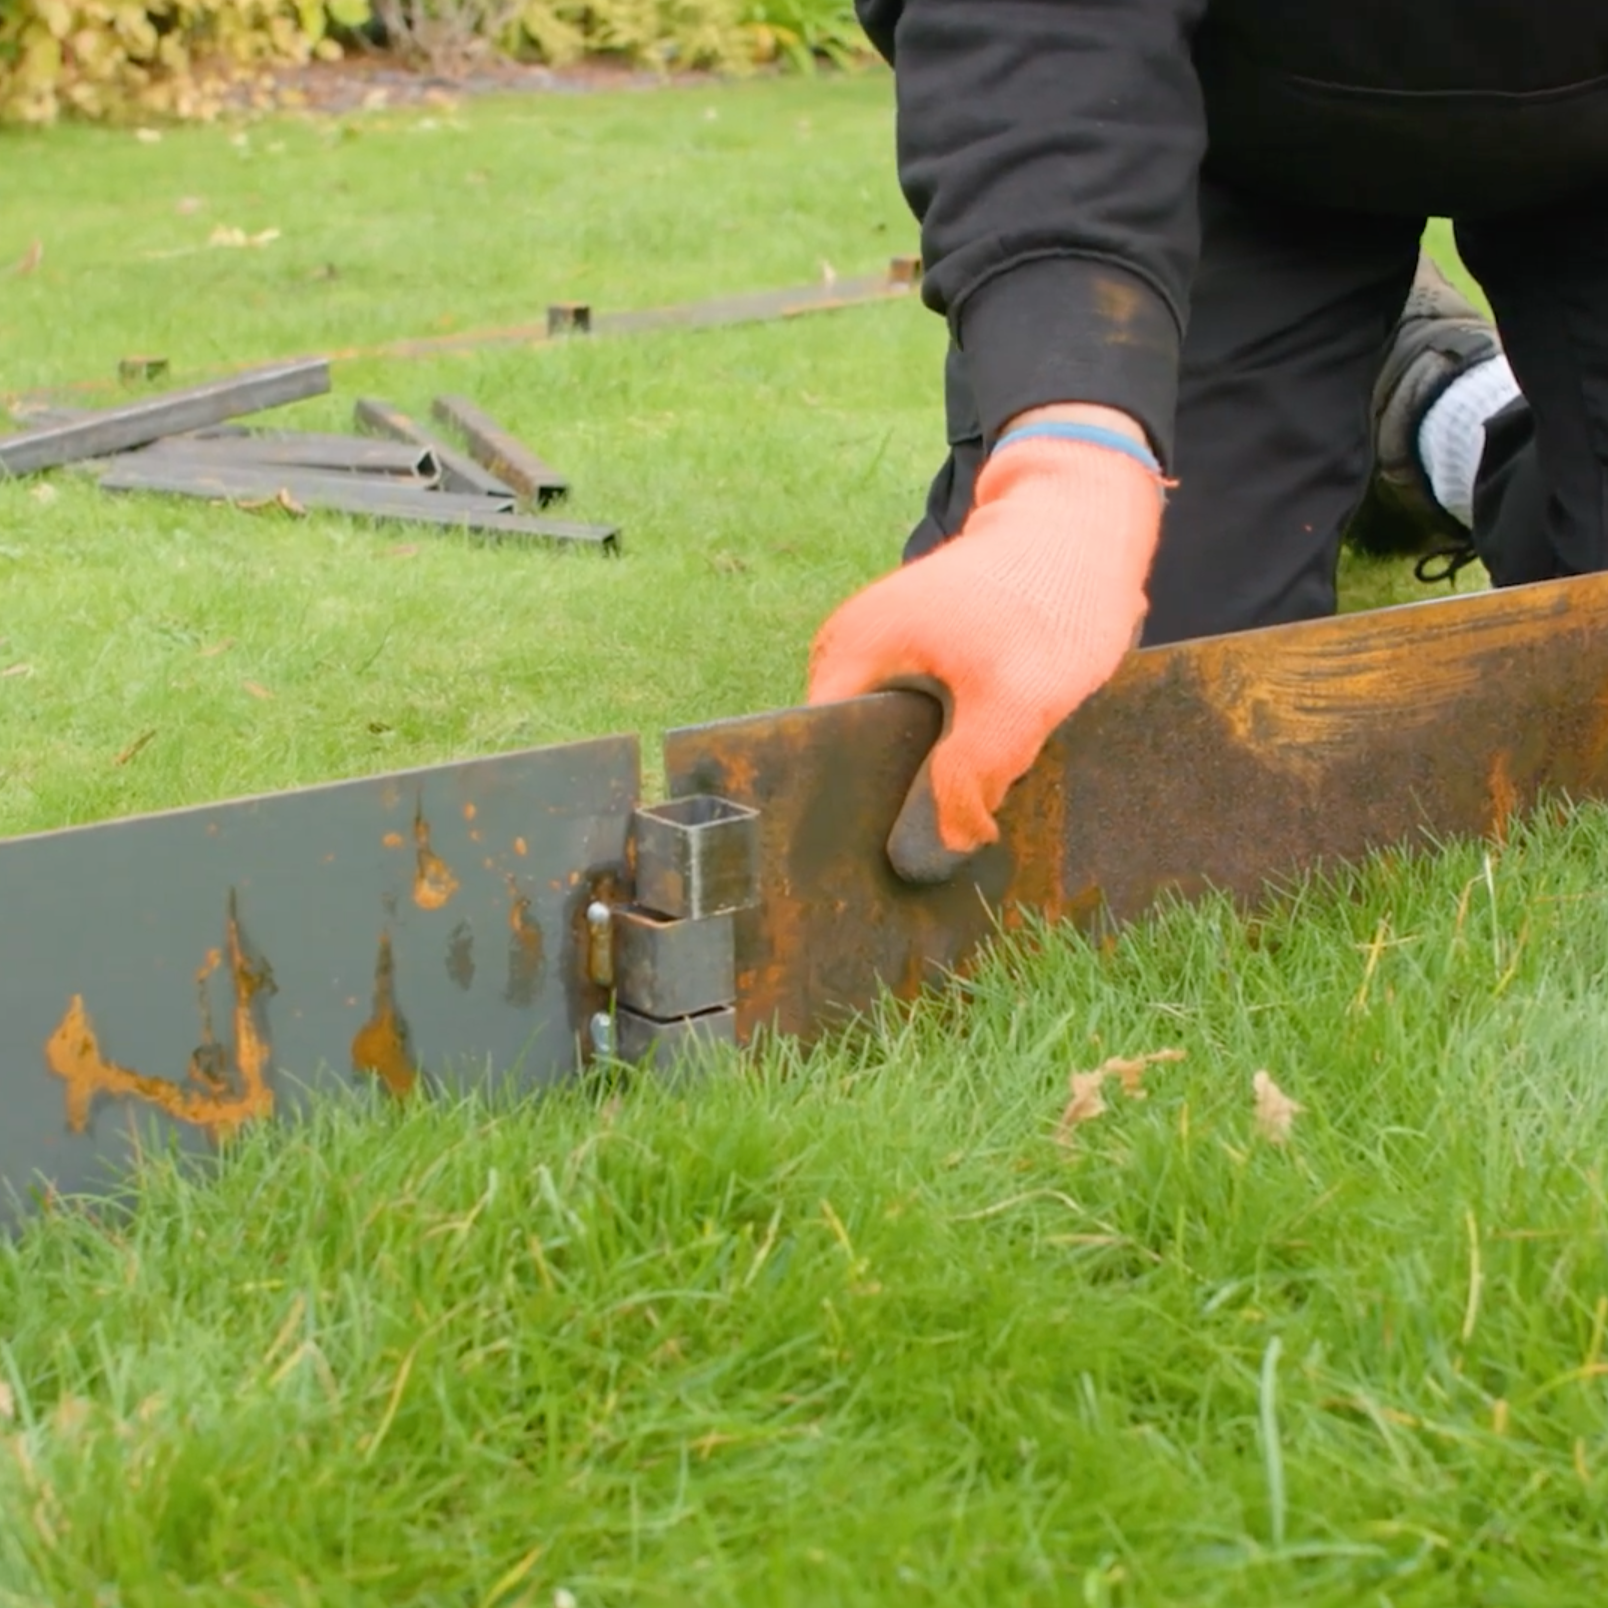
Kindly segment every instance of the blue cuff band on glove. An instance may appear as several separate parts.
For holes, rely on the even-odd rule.
[[[1047,421],[1026,426],[1010,431],[1000,438],[993,449],[996,453],[1018,442],[1038,438],[1052,438],[1086,443],[1122,452],[1156,474],[1160,473],[1159,462],[1147,447],[1115,431],[1098,426],[1054,421]]]

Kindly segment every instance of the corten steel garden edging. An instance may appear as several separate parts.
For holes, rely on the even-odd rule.
[[[907,788],[939,730],[936,704],[915,694],[890,694],[671,732],[664,743],[669,800],[641,799],[637,739],[619,736],[0,842],[0,1182],[12,1202],[31,1190],[73,1192],[110,1182],[113,1168],[163,1136],[202,1148],[317,1091],[554,1082],[603,1056],[664,1066],[690,1047],[745,1043],[767,1028],[815,1040],[888,991],[902,998],[967,966],[983,939],[1031,914],[1085,925],[1133,919],[1164,895],[1218,888],[1254,900],[1275,880],[1387,846],[1504,831],[1542,792],[1608,798],[1608,574],[1427,603],[1134,653],[1114,681],[1059,730],[1001,811],[1002,837],[945,887],[912,887],[893,876],[884,845]]]
[[[1198,896],[1212,887],[1252,900],[1280,878],[1363,857],[1376,848],[1505,831],[1507,820],[1550,791],[1580,800],[1608,798],[1608,575],[1596,575],[1188,642],[1131,654],[1118,676],[1054,735],[1030,774],[1013,788],[1000,815],[1002,836],[950,884],[922,889],[894,876],[884,846],[907,789],[940,729],[937,704],[908,692],[673,731],[665,741],[665,772],[671,794],[710,793],[759,811],[759,896],[735,921],[739,1042],[765,1026],[808,1040],[872,1003],[884,987],[902,998],[964,965],[985,937],[1027,912],[1088,926],[1134,919],[1165,895]]]

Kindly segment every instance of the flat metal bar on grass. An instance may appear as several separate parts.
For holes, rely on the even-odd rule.
[[[330,367],[325,359],[308,359],[263,368],[96,412],[81,419],[61,421],[0,439],[0,476],[30,473],[89,458],[104,457],[144,445],[168,435],[194,430],[232,418],[325,393],[330,389]]]
[[[678,305],[615,312],[592,310],[589,335],[593,338],[677,329],[717,328],[852,309],[912,297],[920,274],[911,277],[907,259],[897,259],[887,273],[842,278],[831,284],[737,294]],[[556,335],[546,322],[402,340],[371,348],[344,350],[334,355],[341,359],[415,357],[509,345],[527,346],[589,338],[564,332]]]
[[[843,280],[828,284],[746,293],[676,306],[592,313],[591,331],[594,336],[628,335],[679,329],[712,329],[757,322],[784,321],[811,314],[848,309],[911,295],[912,281],[896,281],[889,275]]]
[[[469,399],[456,396],[440,396],[433,400],[432,411],[437,419],[459,431],[467,440],[471,458],[516,488],[519,493],[545,503],[568,494],[568,481]]]
[[[252,465],[271,465],[400,477],[434,484],[442,477],[439,464],[430,449],[401,442],[335,434],[286,432],[239,435],[169,436],[142,448],[139,456],[183,457],[192,461]]]
[[[16,407],[11,410],[12,421],[22,430],[36,431],[46,427],[75,422],[94,415],[94,410],[46,405]]]
[[[267,501],[283,496],[304,508],[460,530],[493,545],[575,545],[593,547],[611,556],[619,551],[619,527],[536,518],[515,514],[513,500],[442,492],[416,487],[394,479],[256,465],[210,466],[177,457],[170,462],[161,454],[140,454],[116,459],[100,478],[99,485],[108,492],[178,495],[215,501]]]
[[[360,476],[342,472],[223,461],[210,462],[183,452],[153,451],[117,458],[100,478],[99,485],[108,492],[147,492],[217,500],[270,499],[283,493],[304,507],[386,518],[421,518],[433,523],[515,509],[514,501],[462,496],[437,491],[393,476]]]
[[[515,489],[465,454],[446,444],[408,415],[384,401],[360,397],[354,405],[354,418],[358,427],[395,441],[411,443],[429,450],[439,466],[443,489],[452,492],[506,498],[517,497]]]
[[[834,283],[738,294],[687,304],[619,312],[593,312],[590,331],[592,335],[627,334],[666,329],[712,328],[843,310],[911,298],[920,284],[920,259],[896,256],[883,273],[839,278]],[[507,346],[535,346],[581,338],[566,332],[554,334],[546,318],[541,322],[397,340],[373,346],[344,348],[328,353],[331,362],[418,357]],[[110,389],[109,382],[87,381],[34,393],[37,397],[53,397],[64,391],[83,392]]]
[[[1254,902],[1274,880],[1391,846],[1505,831],[1510,817],[1547,790],[1579,798],[1608,798],[1608,573],[1144,650],[1053,737],[1037,766],[1011,793],[1001,815],[1002,837],[949,886],[913,888],[894,877],[884,847],[906,791],[940,729],[937,703],[908,692],[679,730],[666,738],[666,774],[672,795],[712,794],[760,809],[760,903],[736,917],[740,1036],[768,1024],[808,1038],[872,1003],[883,985],[904,997],[965,963],[1001,917],[1009,925],[1030,912],[1096,929],[1136,917],[1165,895],[1196,896],[1213,886]]]
[[[543,1085],[577,1072],[591,1014],[607,1006],[607,992],[587,981],[585,909],[594,897],[612,897],[627,872],[629,828],[640,793],[638,739],[619,736],[0,841],[0,1092],[0,1224],[17,1217],[18,1196],[36,1188],[68,1193],[107,1186],[139,1151],[158,1152],[167,1138],[202,1154],[250,1122],[303,1109],[310,1095],[355,1090],[402,1098],[419,1086]]]
[[[618,556],[620,551],[620,532],[618,526],[602,524],[574,522],[515,514],[505,515],[495,513],[466,519],[454,518],[439,521],[445,526],[462,529],[488,545],[511,546],[538,545],[553,543],[594,547],[608,556]]]

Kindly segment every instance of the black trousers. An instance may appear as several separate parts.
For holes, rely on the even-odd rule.
[[[1369,396],[1415,271],[1423,220],[1345,215],[1292,207],[1208,181],[1202,189],[1202,250],[1184,346],[1173,491],[1152,576],[1144,642],[1152,644],[1332,614],[1336,606],[1336,572],[1343,532],[1372,478]],[[1608,569],[1608,207],[1585,197],[1577,206],[1456,224],[1458,251],[1489,297],[1522,398],[1489,422],[1475,493],[1473,545],[1498,586]],[[949,457],[933,482],[925,516],[905,547],[907,561],[957,532],[969,508],[984,446],[962,354],[951,348],[945,374]]]

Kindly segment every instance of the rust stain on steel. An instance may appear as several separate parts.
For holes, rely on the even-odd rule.
[[[887,861],[885,843],[901,802],[941,724],[937,703],[914,694],[893,694],[817,710],[797,710],[669,734],[665,766],[672,795],[707,792],[759,809],[759,904],[735,915],[739,1031],[745,1038],[764,1025],[811,1037],[833,1016],[868,1005],[881,985],[906,998],[942,977],[982,940],[1019,875],[1054,905],[1055,879],[1016,865],[1009,838],[983,851],[964,878],[944,887],[916,889],[898,880]],[[1059,822],[1061,795],[1053,777],[1024,788],[1012,808],[1049,811],[1049,830]]]
[[[473,952],[473,931],[469,921],[463,920],[458,923],[449,938],[446,966],[449,978],[466,992],[472,985],[476,967]]]
[[[417,861],[413,892],[414,901],[422,910],[433,911],[444,908],[459,888],[458,879],[444,861],[432,850],[430,828],[421,811],[415,814],[414,833]]]
[[[65,1082],[67,1124],[73,1133],[85,1133],[98,1095],[145,1104],[222,1141],[248,1121],[271,1115],[275,1099],[266,1079],[271,1046],[258,1021],[258,998],[276,991],[267,962],[250,954],[243,939],[235,899],[231,893],[226,921],[228,974],[232,987],[232,1054],[214,1035],[208,991],[209,979],[225,964],[225,954],[209,950],[195,977],[200,999],[202,1039],[187,1064],[189,1083],[141,1074],[109,1059],[102,1050],[95,1027],[81,995],[73,995],[64,1016],[45,1044],[48,1069]]]
[[[905,792],[940,727],[936,702],[904,692],[672,732],[665,742],[666,773],[672,797],[707,791],[760,809],[760,904],[737,918],[740,1036],[767,1025],[810,1038],[887,989],[901,996],[966,965],[991,933],[1032,913],[1067,919],[1094,933],[1139,915],[1159,899],[1221,889],[1252,902],[1289,874],[1361,857],[1376,847],[1487,833],[1552,789],[1576,798],[1608,797],[1608,574],[1190,642],[1132,654],[1115,680],[1059,730],[1001,810],[1002,836],[946,887],[912,888],[893,876],[884,847]]]
[[[394,957],[389,933],[381,933],[376,963],[371,1016],[355,1034],[351,1046],[351,1058],[354,1071],[373,1075],[380,1080],[392,1095],[401,1098],[412,1092],[419,1078],[411,1050],[409,1029],[399,1010],[396,998]]]
[[[1518,791],[1511,774],[1509,756],[1505,750],[1498,750],[1491,760],[1488,775],[1488,789],[1490,804],[1488,834],[1500,845],[1506,845],[1511,822],[1519,807]]]
[[[545,943],[541,929],[532,916],[530,899],[520,892],[511,876],[508,881],[510,903],[509,918],[510,937],[505,998],[510,1004],[523,1007],[532,1004],[539,994],[545,959]]]

